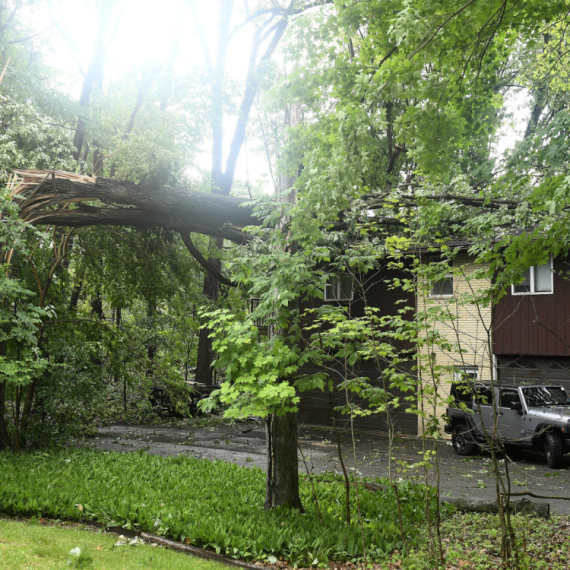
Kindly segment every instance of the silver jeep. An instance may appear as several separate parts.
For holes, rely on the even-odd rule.
[[[564,468],[564,453],[570,451],[570,398],[563,386],[554,386],[541,384],[524,386],[493,386],[488,383],[475,383],[462,382],[452,384],[445,431],[451,434],[453,446],[458,455],[469,455],[477,452],[480,445],[489,446],[494,432],[502,444],[544,450],[548,465],[552,468]]]

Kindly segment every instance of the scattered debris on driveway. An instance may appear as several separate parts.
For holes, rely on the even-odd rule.
[[[266,468],[264,423],[260,422],[237,422],[228,424],[213,418],[210,422],[204,420],[181,422],[179,426],[157,426],[113,424],[99,428],[97,436],[88,440],[86,445],[101,450],[130,451],[144,450],[150,453],[164,456],[186,454],[197,458],[230,461],[242,466]],[[356,459],[353,457],[351,435],[346,431],[343,435],[343,450],[346,468],[368,477],[386,477],[390,468],[396,477],[424,480],[424,467],[412,467],[422,460],[423,439],[412,437],[396,437],[394,443],[392,461],[388,456],[388,440],[385,435],[363,432],[355,433]],[[493,500],[496,494],[490,455],[460,457],[455,454],[450,442],[441,442],[438,447],[440,488],[442,496],[464,497],[468,499]],[[551,496],[570,496],[570,456],[566,457],[565,469],[553,470],[548,467],[542,454],[530,451],[518,451],[509,458],[512,493],[530,490],[537,494]],[[301,427],[299,431],[299,442],[308,470],[313,473],[328,471],[341,473],[334,433],[330,429]],[[552,513],[570,514],[570,501],[550,499]],[[436,484],[437,470],[431,466],[427,473],[428,482]],[[306,472],[305,464],[299,454],[299,471]]]

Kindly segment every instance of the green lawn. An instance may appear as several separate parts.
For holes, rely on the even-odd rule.
[[[118,569],[145,568],[175,570],[195,569],[200,570],[228,570],[226,566],[146,544],[134,546],[114,546],[119,538],[102,533],[84,530],[79,526],[50,526],[37,523],[19,522],[0,519],[0,569],[60,569],[68,567],[73,568],[77,560],[70,555],[70,550],[80,547],[85,549],[86,563],[78,562],[77,568]],[[72,560],[72,564],[67,565],[68,560]]]

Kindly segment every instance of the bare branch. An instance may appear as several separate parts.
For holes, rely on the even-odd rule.
[[[13,19],[21,5],[18,1],[14,7],[12,11],[6,20],[0,27],[0,33],[3,33],[4,31],[7,27],[12,19]]]
[[[197,30],[203,53],[207,69],[210,76],[213,74],[213,66],[208,47],[203,27],[200,22],[197,14],[193,0],[186,0],[186,4],[189,8],[197,28]]]
[[[286,18],[282,18],[275,27],[275,31],[272,39],[269,45],[261,57],[258,66],[255,65],[255,61],[259,44],[256,49],[252,48],[252,53],[250,59],[250,65],[246,81],[246,85],[238,119],[233,138],[230,147],[230,151],[226,163],[226,167],[223,177],[223,187],[225,191],[229,192],[236,168],[238,156],[244,141],[247,122],[248,122],[254,99],[258,89],[258,79],[255,77],[258,72],[260,65],[267,61],[269,61],[284,33],[288,22]]]
[[[44,29],[40,31],[36,32],[24,37],[13,40],[6,42],[9,44],[23,43],[28,41],[38,36],[43,34],[53,28],[56,24],[63,20],[63,18],[59,18],[61,19],[56,22],[52,23],[51,25]]]

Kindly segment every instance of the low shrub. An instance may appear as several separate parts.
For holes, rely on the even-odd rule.
[[[243,468],[231,463],[195,459],[187,456],[161,457],[139,452],[130,454],[80,449],[17,455],[0,454],[0,511],[10,515],[27,515],[76,520],[93,520],[110,525],[143,530],[241,559],[262,559],[282,558],[298,565],[317,565],[332,560],[362,560],[363,554],[361,530],[357,520],[347,525],[345,518],[343,485],[330,474],[322,476],[315,483],[321,515],[315,509],[310,482],[303,479],[301,483],[302,500],[306,508],[305,514],[286,508],[264,511],[265,473],[257,468]],[[395,493],[390,487],[377,493],[360,487],[360,505],[364,521],[364,536],[368,559],[380,560],[403,545]],[[397,487],[407,546],[417,545],[417,526],[425,521],[425,487],[404,482]],[[356,513],[355,503],[351,512]]]

